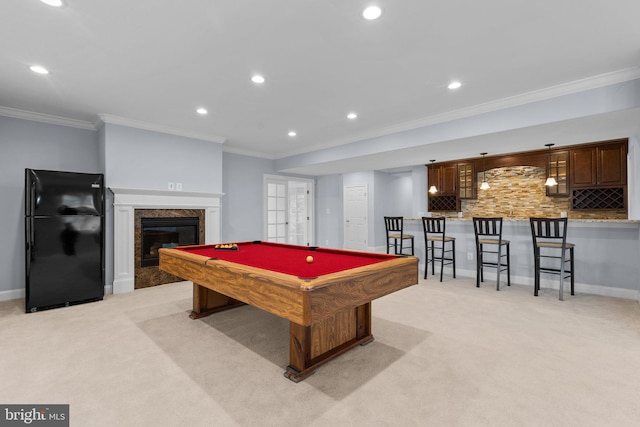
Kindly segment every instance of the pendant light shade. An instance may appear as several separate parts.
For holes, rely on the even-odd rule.
[[[551,147],[555,144],[551,143],[549,144],[545,144],[548,148],[549,149],[548,154],[548,165],[549,173],[546,180],[545,185],[545,186],[552,187],[557,185],[557,180],[556,182],[555,178],[550,175],[551,155]]]
[[[484,152],[486,153],[480,153],[483,157],[483,179],[481,184],[480,187],[481,190],[485,190],[490,189],[490,187],[486,179],[486,174],[485,159],[485,155],[488,153]]]
[[[429,189],[428,192],[431,194],[435,194],[438,192],[437,187],[433,184],[432,184]],[[430,160],[431,164],[431,169],[433,172],[433,163],[436,161],[434,160]]]

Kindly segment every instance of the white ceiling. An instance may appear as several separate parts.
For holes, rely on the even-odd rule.
[[[598,76],[637,76],[640,59],[640,0],[482,0],[377,0],[272,0],[266,1],[208,0],[171,1],[161,0],[67,0],[64,8],[52,8],[36,0],[1,0],[0,5],[0,105],[4,112],[20,110],[77,120],[81,123],[96,123],[98,118],[222,142],[226,151],[277,158],[353,142],[449,114]],[[424,161],[407,151],[360,159],[376,169],[390,169]],[[639,125],[637,114],[603,118],[603,126],[622,128]],[[354,162],[335,162],[298,172],[315,174],[344,171],[353,168]],[[361,17],[362,8],[373,3],[383,7],[382,18],[368,22]],[[596,121],[572,121],[555,130],[560,133],[596,126]],[[27,68],[38,63],[52,71],[48,76],[36,75]],[[539,127],[522,131],[523,141],[536,139],[535,132],[550,130]],[[253,73],[263,74],[267,81],[258,87],[250,79]],[[446,87],[451,80],[460,80],[464,85],[453,92]],[[206,107],[210,113],[203,117],[195,113],[197,107]],[[355,110],[360,117],[350,122],[345,114]],[[610,136],[599,127],[589,135],[601,133]],[[287,136],[289,129],[297,132],[295,139]],[[513,132],[501,136],[514,141]]]

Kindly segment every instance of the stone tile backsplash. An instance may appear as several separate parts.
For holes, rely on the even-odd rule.
[[[505,218],[524,219],[535,216],[546,217],[560,217],[562,212],[566,212],[567,216],[574,219],[628,219],[627,211],[570,211],[570,197],[547,197],[545,188],[546,172],[544,167],[517,166],[486,170],[486,178],[490,186],[488,190],[477,189],[477,200],[462,200],[461,207],[463,217],[468,218],[475,216],[501,216]],[[477,176],[478,188],[482,180],[482,171]],[[446,216],[457,216],[457,213],[447,213]]]

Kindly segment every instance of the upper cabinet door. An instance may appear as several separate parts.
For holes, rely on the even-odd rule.
[[[457,164],[446,164],[441,166],[441,183],[442,187],[441,192],[443,194],[456,194],[457,184],[458,175]]]
[[[608,144],[576,149],[571,150],[571,188],[577,188],[608,187],[623,186],[627,184],[626,158],[626,143],[620,143],[618,144]]]
[[[474,199],[476,196],[476,179],[474,167],[473,163],[458,163],[458,171],[459,183],[458,181],[459,197],[461,199]]]
[[[457,164],[451,164],[429,165],[428,184],[430,186],[434,185],[437,189],[437,195],[455,195],[457,186]]]
[[[548,177],[552,177],[556,180],[557,184],[556,186],[546,187],[546,192],[547,196],[557,197],[568,196],[569,194],[568,176],[569,166],[569,152],[564,150],[562,151],[554,151],[549,154],[549,163],[547,166]]]
[[[613,186],[626,185],[627,180],[626,173],[626,152],[624,144],[616,144],[614,145],[598,147],[597,155],[598,159],[597,180],[599,185],[606,186]]]
[[[571,170],[571,187],[593,187],[597,185],[597,163],[596,148],[594,147],[575,149],[571,150]]]

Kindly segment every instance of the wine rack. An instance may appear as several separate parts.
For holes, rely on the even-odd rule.
[[[623,187],[617,187],[613,188],[574,189],[572,192],[571,210],[623,210],[626,208],[625,203],[625,192]]]
[[[443,196],[434,196],[429,198],[429,211],[442,211],[453,212],[457,211],[457,195],[445,195]]]

